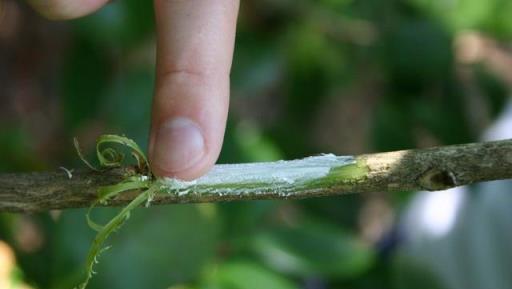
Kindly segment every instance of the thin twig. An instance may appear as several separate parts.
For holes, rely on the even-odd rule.
[[[207,175],[193,182],[185,182],[168,179],[159,179],[160,191],[153,200],[153,204],[216,202],[237,200],[290,199],[341,195],[347,193],[409,191],[420,190],[439,190],[478,182],[512,178],[512,140],[457,145],[417,150],[409,150],[371,154],[349,157],[336,157],[332,155],[319,156],[297,161],[230,165],[218,165]],[[98,187],[115,184],[135,174],[135,169],[127,167],[98,172],[87,170],[74,170],[72,179],[63,171],[10,174],[0,174],[0,211],[21,212],[33,212],[57,209],[88,207],[96,200]],[[128,192],[120,195],[109,203],[113,206],[124,205],[134,198],[139,192]]]

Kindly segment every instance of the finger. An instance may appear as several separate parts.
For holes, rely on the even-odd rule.
[[[224,135],[229,99],[229,76],[232,59],[239,0],[155,0],[155,11],[157,30],[157,79],[152,118],[152,127],[149,152],[152,168],[155,174],[161,176],[176,177],[182,179],[192,179],[200,176],[213,166],[219,155]]]
[[[56,20],[59,19],[71,19],[80,17],[91,13],[97,10],[107,3],[110,0],[29,0],[28,2],[41,14],[47,18]]]

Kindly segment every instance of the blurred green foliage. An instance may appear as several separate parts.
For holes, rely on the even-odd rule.
[[[460,64],[454,42],[465,31],[480,31],[495,42],[512,37],[511,0],[403,0],[399,1],[355,0],[263,1],[243,0],[241,8],[232,76],[232,107],[220,162],[243,162],[294,158],[329,151],[348,154],[473,141],[487,122],[499,113],[508,93],[507,83],[484,63]],[[375,197],[370,195],[301,201],[265,202],[170,206],[136,210],[125,227],[112,237],[113,248],[102,256],[90,288],[207,288],[240,289],[339,288],[438,288],[437,283],[423,271],[400,277],[393,268],[402,264],[379,245],[382,234],[371,239],[365,232],[375,223],[388,230],[389,224],[379,223],[380,214],[369,219],[365,217]],[[60,110],[58,151],[50,153],[52,160],[45,159],[44,146],[36,146],[37,140],[23,121],[13,120],[0,129],[0,170],[5,171],[35,170],[63,165],[80,166],[78,159],[72,152],[71,137],[77,135],[92,144],[94,137],[102,133],[124,133],[146,148],[154,78],[154,28],[151,1],[135,0],[117,0],[93,15],[63,24],[68,43],[53,84],[58,92]],[[68,210],[52,216],[46,213],[24,217],[4,214],[0,216],[0,237],[13,245],[25,280],[35,288],[70,288],[78,282],[89,243],[95,233],[86,226],[83,210]],[[384,201],[396,215],[407,198],[391,196]],[[35,248],[24,244],[23,238],[40,238]],[[112,209],[101,209],[100,216],[112,216]],[[470,106],[476,90],[479,106]],[[22,230],[28,230],[37,237],[27,237]],[[471,77],[461,77],[461,70],[468,71]],[[342,113],[354,111],[348,119]]]

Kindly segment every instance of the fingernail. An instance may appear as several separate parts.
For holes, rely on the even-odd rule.
[[[205,149],[204,139],[200,129],[196,123],[189,119],[184,117],[176,117],[163,122],[158,129],[152,156],[153,165],[167,173],[178,172],[188,168],[192,166],[201,159],[204,153]]]

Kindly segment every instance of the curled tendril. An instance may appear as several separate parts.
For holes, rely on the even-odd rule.
[[[136,161],[139,172],[150,174],[149,163],[145,155],[139,146],[132,140],[124,136],[112,135],[102,135],[97,139],[96,146],[96,154],[100,168],[96,168],[89,162],[85,158],[82,153],[77,139],[74,137],[74,145],[80,159],[91,169],[95,171],[101,171],[109,168],[120,167],[126,156],[121,152],[112,147],[103,148],[104,145],[113,144],[119,144],[125,146],[131,150],[131,155]]]
[[[112,148],[104,148],[99,155],[102,156],[104,163],[103,161],[103,166],[108,167],[116,167],[120,166],[120,165],[124,159],[124,154]]]
[[[120,183],[112,185],[100,187],[98,190],[98,198],[91,206],[86,215],[87,225],[98,232],[90,247],[86,262],[86,273],[85,280],[77,287],[80,289],[85,289],[90,279],[94,273],[93,267],[97,262],[99,255],[110,247],[103,247],[103,244],[111,234],[119,229],[129,217],[132,210],[137,207],[145,203],[147,207],[159,188],[152,181],[152,176],[147,159],[145,155],[137,144],[132,140],[123,136],[113,135],[103,135],[98,138],[96,145],[96,153],[100,167],[99,169],[90,164],[83,156],[76,138],[74,140],[74,145],[78,155],[83,162],[92,170],[100,172],[106,169],[121,166],[124,159],[125,155],[121,152],[112,147],[102,148],[102,146],[109,144],[119,144],[125,146],[131,150],[131,154],[137,162],[139,174],[137,175],[128,177]],[[107,205],[110,200],[124,191],[144,190],[140,194],[127,205],[105,225],[101,225],[93,221],[90,216],[92,210],[97,204]]]

